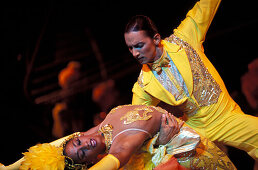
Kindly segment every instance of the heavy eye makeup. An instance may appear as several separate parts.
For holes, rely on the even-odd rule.
[[[79,159],[82,160],[83,160],[84,156],[85,158],[85,153],[84,149],[79,149],[81,150],[78,150],[77,154]]]
[[[134,44],[134,48],[142,48],[144,45],[145,44],[141,42],[135,45]]]
[[[134,48],[138,48],[139,49],[143,47],[144,45],[145,44],[141,42],[134,45],[130,46],[128,46],[129,50],[132,50]]]
[[[80,146],[81,144],[81,142],[79,138],[75,138],[73,144],[75,146]]]
[[[133,47],[138,48],[142,48],[144,45],[145,44],[141,42],[137,44]]]

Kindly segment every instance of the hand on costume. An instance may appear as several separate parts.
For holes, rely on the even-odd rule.
[[[174,135],[178,133],[184,122],[182,120],[179,124],[177,121],[175,117],[169,113],[168,112],[162,115],[160,130],[159,138],[157,140],[156,145],[163,145],[168,143]]]

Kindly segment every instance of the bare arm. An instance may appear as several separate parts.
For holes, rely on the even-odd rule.
[[[87,135],[97,132],[99,129],[100,124],[90,129],[85,132],[81,132],[85,135]]]
[[[114,142],[111,147],[108,155],[103,158],[96,164],[89,169],[92,170],[98,170],[102,169],[109,170],[118,169],[124,166],[129,160],[133,153],[139,149],[143,144],[144,142],[148,137],[149,136],[144,133],[138,132],[139,133],[131,134],[123,134],[118,137]]]
[[[123,167],[129,160],[133,153],[141,148],[145,140],[150,136],[145,133],[139,132],[134,134],[128,135],[121,135],[119,139],[118,137],[115,142],[112,145],[109,153],[115,156],[120,162],[120,167]],[[135,140],[136,139],[138,140]],[[115,147],[112,147],[113,146]]]

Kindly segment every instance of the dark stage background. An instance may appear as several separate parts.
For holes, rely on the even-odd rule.
[[[193,6],[196,1],[187,0],[173,1],[146,1],[91,0],[57,1],[40,0],[31,2],[25,1],[8,1],[6,5],[1,5],[2,51],[1,58],[3,79],[1,79],[2,89],[1,102],[2,106],[1,117],[1,129],[0,162],[7,165],[19,159],[29,147],[39,142],[48,142],[55,139],[51,133],[53,122],[51,112],[55,103],[63,99],[62,91],[57,82],[57,73],[73,60],[80,61],[83,65],[83,80],[80,87],[72,90],[68,96],[84,94],[78,105],[83,106],[85,118],[85,131],[93,125],[93,115],[99,112],[99,108],[92,100],[92,89],[99,83],[107,79],[113,79],[123,99],[123,104],[130,103],[132,95],[131,89],[139,74],[140,66],[130,54],[124,42],[123,33],[125,25],[130,17],[137,14],[145,14],[154,20],[163,38],[169,36],[174,28],[183,20],[188,10]],[[224,0],[221,4],[208,32],[204,46],[207,56],[215,66],[223,79],[229,91],[239,103],[243,110],[250,114],[248,105],[241,92],[241,85],[240,78],[248,69],[247,65],[257,57],[257,21],[255,5],[249,1],[242,1]],[[229,147],[229,154],[238,169],[252,169],[253,161],[246,153]],[[103,76],[101,68],[106,70]]]

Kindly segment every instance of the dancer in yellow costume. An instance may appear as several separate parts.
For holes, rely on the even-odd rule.
[[[182,123],[176,118],[172,116],[166,111],[158,107],[141,105],[124,105],[113,109],[99,126],[99,130],[91,133],[85,132],[79,133],[60,139],[49,144],[41,144],[31,147],[28,152],[24,153],[24,158],[10,166],[4,167],[7,169],[59,169],[69,168],[74,169],[87,169],[86,165],[95,164],[89,169],[94,170],[103,169],[107,170],[112,169],[150,169],[157,168],[162,169],[170,167],[182,170],[186,168],[197,169],[235,169],[233,164],[224,153],[220,150],[211,142],[206,138],[202,137],[192,129]],[[97,156],[102,153],[105,156],[99,161]]]
[[[124,35],[126,44],[132,54],[142,65],[142,69],[138,78],[138,81],[134,84],[132,104],[157,105],[161,104],[166,105],[165,109],[174,114],[184,114],[184,119],[189,126],[211,140],[221,142],[227,145],[235,147],[245,151],[252,157],[257,160],[258,156],[258,118],[244,114],[240,108],[233,100],[230,96],[220,76],[214,67],[205,55],[202,44],[205,40],[205,36],[220,3],[220,0],[200,0],[195,5],[187,14],[186,17],[176,29],[174,29],[173,34],[166,39],[162,40],[153,22],[148,17],[139,15],[132,18],[127,24]]]

